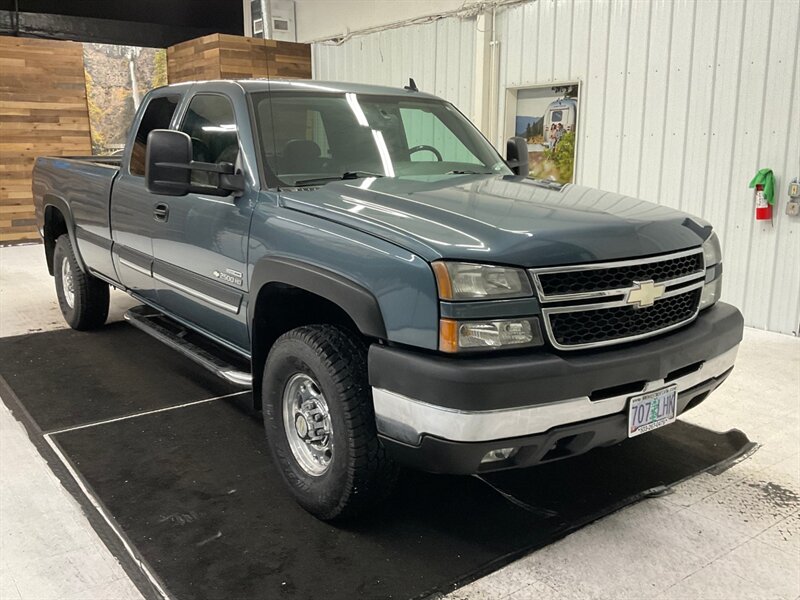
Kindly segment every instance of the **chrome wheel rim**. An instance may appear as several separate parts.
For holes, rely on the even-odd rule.
[[[306,473],[313,476],[319,476],[325,473],[329,467],[333,454],[332,427],[327,403],[319,385],[312,377],[303,373],[297,373],[291,377],[284,388],[283,399],[283,420],[285,433],[292,453],[297,462]]]
[[[73,272],[68,257],[63,258],[61,269],[63,293],[67,304],[70,308],[74,308],[75,295],[74,290],[74,285]]]

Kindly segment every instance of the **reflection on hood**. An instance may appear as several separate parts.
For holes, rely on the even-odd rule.
[[[324,217],[378,236],[431,260],[444,258],[532,267],[631,258],[668,252],[700,245],[711,230],[707,223],[676,210],[618,194],[570,184],[562,186],[515,177],[449,175],[411,178],[369,178],[331,183],[312,190],[294,190],[281,193],[286,207]]]

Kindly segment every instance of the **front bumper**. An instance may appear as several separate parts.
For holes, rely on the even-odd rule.
[[[616,349],[558,354],[543,351],[523,355],[483,358],[444,357],[373,345],[370,350],[369,366],[378,432],[392,455],[401,462],[432,472],[467,473],[536,464],[579,454],[595,447],[617,443],[627,437],[627,407],[630,396],[670,385],[678,385],[678,414],[698,404],[726,378],[733,366],[744,326],[740,312],[732,306],[720,303],[702,313],[691,325],[670,334]],[[480,462],[492,449],[517,448],[511,459],[486,463]]]

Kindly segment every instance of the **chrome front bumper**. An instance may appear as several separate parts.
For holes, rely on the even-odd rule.
[[[425,435],[455,442],[484,442],[538,434],[554,428],[624,412],[631,396],[670,385],[677,385],[679,411],[685,410],[690,398],[681,398],[682,394],[727,373],[734,365],[739,345],[705,361],[695,371],[668,380],[662,379],[647,382],[640,391],[626,393],[599,400],[591,400],[587,395],[554,402],[506,409],[478,411],[465,411],[439,406],[413,399],[385,389],[373,387],[373,396],[378,432],[383,436],[411,446],[417,446]]]

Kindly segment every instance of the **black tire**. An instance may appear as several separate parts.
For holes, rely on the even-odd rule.
[[[367,353],[365,345],[354,335],[341,328],[327,325],[311,325],[297,328],[281,336],[272,347],[266,362],[262,386],[263,414],[267,437],[273,457],[288,487],[300,505],[319,519],[328,520],[351,518],[382,503],[392,491],[397,478],[398,467],[387,455],[377,436],[373,404],[367,378]],[[330,419],[332,449],[326,470],[320,474],[311,474],[300,464],[290,445],[289,436],[297,434],[286,429],[284,418],[284,394],[293,378],[304,375],[313,379],[324,397]]]
[[[56,290],[60,309],[66,321],[75,330],[91,330],[102,326],[107,319],[109,308],[109,287],[106,283],[83,271],[78,264],[69,236],[65,233],[57,239],[54,251],[53,266]],[[68,292],[69,282],[65,282],[66,273],[71,274],[72,303],[68,298]]]

